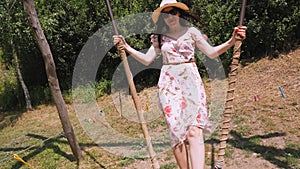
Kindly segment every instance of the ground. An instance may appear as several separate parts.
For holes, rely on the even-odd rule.
[[[241,168],[254,169],[262,168],[267,169],[286,168],[300,168],[300,77],[300,51],[299,49],[285,55],[281,55],[277,58],[271,59],[266,57],[256,62],[250,63],[243,62],[239,69],[237,85],[235,89],[235,96],[234,113],[231,130],[226,153],[226,159],[225,169],[237,169]],[[216,151],[218,146],[217,141],[209,140],[206,143],[207,168],[212,168],[212,154]],[[127,168],[150,168],[150,161],[139,161],[131,165]],[[284,99],[278,87],[280,86],[284,95]],[[166,163],[165,160],[162,164]]]
[[[242,60],[239,70],[238,79],[235,90],[234,109],[231,124],[231,129],[226,150],[224,169],[236,169],[240,168],[253,169],[300,169],[300,75],[300,48],[290,53],[281,55],[277,58],[270,59],[266,57],[257,61],[247,62]],[[75,168],[74,159],[65,139],[58,134],[62,131],[55,105],[41,105],[32,111],[24,112],[10,112],[2,113],[0,124],[0,162],[2,168],[27,168],[9,156],[13,153],[18,153],[26,161],[37,168]],[[93,142],[82,129],[82,124],[79,123],[72,105],[68,105],[71,120],[78,139],[83,150],[84,160],[79,168],[85,169],[98,168],[151,169],[151,161],[147,158],[132,158],[115,156]],[[104,111],[107,118],[107,124],[114,127],[117,131],[133,137],[142,137],[140,127],[136,124],[130,125],[127,120],[122,118],[122,111],[108,111],[111,107]],[[205,142],[206,150],[206,168],[212,168],[217,156],[219,139],[217,132]],[[178,169],[171,151],[163,153],[158,153],[157,159],[162,169]],[[165,130],[164,123],[160,119],[148,125],[151,133],[157,133]],[[104,96],[98,100],[98,105],[109,105],[112,96]],[[151,109],[152,102],[143,106],[144,110]],[[205,81],[209,93],[211,81]],[[144,103],[148,95],[140,94]],[[144,91],[149,92],[156,89],[150,88]],[[44,144],[40,141],[48,139]],[[17,115],[17,118],[13,118],[12,114]]]

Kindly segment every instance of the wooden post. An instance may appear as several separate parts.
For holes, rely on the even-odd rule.
[[[77,161],[78,166],[83,158],[79,145],[77,141],[71,124],[69,119],[68,112],[67,108],[62,96],[57,77],[56,72],[55,64],[53,58],[50,47],[44,34],[38,19],[37,14],[34,3],[34,0],[24,0],[24,11],[28,18],[29,24],[31,26],[33,34],[36,40],[42,54],[44,61],[47,75],[49,84],[51,90],[52,96],[56,105],[64,132],[66,136],[72,150],[73,154]]]
[[[156,155],[153,148],[151,141],[151,138],[149,134],[145,119],[144,118],[144,112],[143,112],[141,103],[138,97],[133,79],[127,59],[126,53],[124,49],[120,49],[119,45],[120,46],[124,45],[122,43],[124,42],[120,42],[118,45],[118,51],[123,62],[124,68],[125,73],[128,81],[131,93],[137,112],[140,124],[141,124],[142,129],[144,138],[145,138],[148,150],[149,155],[152,163],[152,168],[155,169],[159,169],[160,167],[158,162],[156,159]],[[118,35],[118,31],[116,26],[114,20],[113,14],[111,9],[109,0],[106,0],[106,3],[115,33],[117,35]]]

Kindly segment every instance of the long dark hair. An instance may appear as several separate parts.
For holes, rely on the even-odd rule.
[[[176,7],[172,7],[175,9],[180,13],[179,17],[179,21],[180,25],[184,26],[188,26],[190,23],[199,22],[200,22],[200,17],[198,15],[194,14],[189,11],[186,11]],[[162,16],[163,15],[159,15],[158,21],[157,21],[156,25],[156,29],[154,33],[154,34],[158,35],[159,48],[160,47],[161,49],[161,43],[162,35],[166,34],[169,30],[168,26],[166,25]]]

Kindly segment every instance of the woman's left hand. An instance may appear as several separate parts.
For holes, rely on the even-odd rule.
[[[235,38],[236,40],[237,36],[239,36],[243,39],[242,40],[246,39],[246,31],[247,27],[245,26],[238,26],[240,27],[235,27],[232,35],[234,39]]]

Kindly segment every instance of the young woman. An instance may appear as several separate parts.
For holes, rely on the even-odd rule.
[[[188,169],[188,160],[184,141],[189,143],[191,163],[193,169],[204,169],[205,155],[203,135],[203,131],[208,121],[208,117],[206,105],[206,96],[203,84],[201,78],[194,60],[194,51],[196,47],[210,58],[215,58],[223,53],[235,44],[237,34],[245,38],[246,27],[236,27],[233,32],[232,37],[226,42],[218,46],[212,46],[207,42],[205,37],[194,27],[189,27],[182,18],[188,15],[189,9],[186,5],[175,0],[163,0],[158,8],[153,13],[152,18],[158,29],[163,34],[157,35],[152,35],[151,40],[152,44],[146,54],[139,52],[128,45],[122,36],[118,35],[114,36],[114,43],[115,45],[122,41],[124,45],[120,47],[125,49],[128,53],[138,61],[145,65],[149,65],[156,57],[160,52],[163,57],[163,63],[158,84],[159,98],[169,129],[170,141],[175,157],[180,168],[183,169]]]

